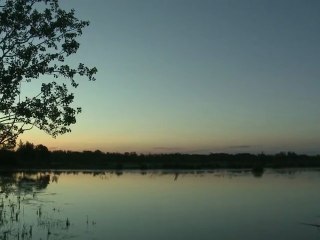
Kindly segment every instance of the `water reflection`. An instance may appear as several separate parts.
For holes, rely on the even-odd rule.
[[[63,229],[69,226],[70,224],[51,213],[46,208],[47,201],[43,201],[37,196],[44,192],[50,183],[50,180],[57,182],[58,176],[51,173],[41,172],[1,172],[0,179],[0,197],[1,201],[0,208],[0,239],[33,239],[33,237],[46,236],[47,240],[52,233],[52,228],[59,235]],[[53,209],[54,213],[57,209]]]
[[[230,178],[234,177],[247,176],[250,174],[254,177],[261,178],[266,171],[271,172],[276,175],[283,175],[294,178],[295,176],[307,171],[307,169],[282,169],[266,170],[263,168],[255,168],[251,169],[239,169],[217,170],[147,170],[149,171],[141,170],[126,170],[104,171],[99,170],[95,171],[40,171],[30,172],[32,171],[24,172],[6,172],[4,171],[0,172],[0,193],[20,192],[24,193],[28,193],[40,191],[46,189],[50,182],[58,183],[59,177],[61,175],[86,175],[103,178],[108,175],[110,176],[114,175],[120,177],[125,174],[139,174],[142,176],[172,176],[173,181],[178,181],[180,176],[191,175],[195,177],[201,177],[209,175],[212,175],[216,177],[226,177]],[[313,172],[320,172],[320,169],[312,169]]]
[[[47,187],[50,182],[50,174],[48,173],[40,173],[10,172],[1,172],[0,179],[0,186],[1,190],[0,191],[3,194],[9,194],[13,192],[18,194],[22,193],[29,194],[27,193],[32,193],[43,190]]]
[[[21,172],[1,172],[0,177],[0,239],[94,239],[207,239],[268,239],[272,236],[277,239],[319,239],[320,234],[311,227],[318,224],[320,194],[318,190],[320,175],[319,170],[289,169],[265,170],[257,169],[182,171],[175,170],[155,171],[65,171]]]

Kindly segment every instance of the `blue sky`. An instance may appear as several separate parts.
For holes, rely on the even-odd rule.
[[[85,31],[80,40],[81,45],[78,53],[68,60],[71,65],[81,62],[98,68],[97,81],[93,83],[79,78],[80,85],[76,92],[75,104],[83,108],[83,113],[79,117],[72,133],[54,139],[38,131],[31,131],[23,135],[22,139],[45,144],[52,149],[93,150],[100,149],[104,151],[173,152],[205,153],[212,152],[263,152],[295,151],[301,153],[320,153],[320,110],[318,106],[320,99],[319,91],[320,87],[320,45],[320,2],[316,0],[303,1],[299,0],[198,0],[69,0],[60,2],[65,9],[74,8],[81,19],[90,20],[91,24]]]

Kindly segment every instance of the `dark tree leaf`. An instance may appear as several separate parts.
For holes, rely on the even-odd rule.
[[[35,127],[43,130],[54,137],[71,131],[70,126],[76,122],[76,115],[81,112],[80,108],[72,106],[74,95],[69,91],[70,87],[78,87],[76,76],[86,76],[90,81],[95,81],[96,68],[89,68],[81,63],[76,67],[62,64],[68,56],[76,53],[80,45],[76,38],[82,34],[82,29],[89,25],[89,21],[83,21],[76,18],[74,10],[66,11],[60,8],[57,0],[0,0],[0,148],[11,148],[15,146],[17,137],[25,131]],[[52,78],[52,82],[43,82],[38,95],[22,99],[21,85],[40,80],[43,75]],[[64,83],[57,82],[60,77],[69,80]]]

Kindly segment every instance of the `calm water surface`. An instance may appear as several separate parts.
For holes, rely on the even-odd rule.
[[[0,238],[15,239],[32,239],[187,239],[320,239],[320,230],[316,227],[304,224],[320,224],[320,171],[314,170],[268,170],[260,177],[255,177],[250,171],[178,172],[127,172],[119,173],[103,172],[87,173],[83,172],[31,173],[2,173],[0,180],[1,191],[0,206]]]

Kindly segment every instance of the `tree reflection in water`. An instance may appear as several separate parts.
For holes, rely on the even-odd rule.
[[[37,198],[37,194],[45,190],[50,183],[50,180],[56,182],[58,181],[58,176],[45,173],[5,172],[1,172],[0,177],[0,239],[32,239],[36,228],[37,233],[37,237],[44,234],[47,239],[53,234],[60,234],[62,230],[68,229],[70,225],[69,219],[63,219],[51,217],[55,215],[49,212],[42,206],[46,203],[38,200]],[[34,220],[31,216],[37,216]],[[52,211],[56,212],[56,207]]]

